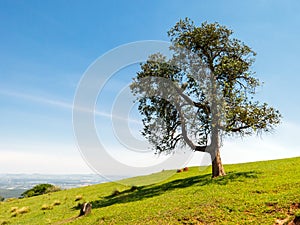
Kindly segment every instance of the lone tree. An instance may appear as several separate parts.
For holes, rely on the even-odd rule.
[[[249,47],[239,40],[232,37],[233,31],[217,23],[203,23],[198,28],[189,18],[180,21],[168,32],[171,42],[172,58],[168,59],[159,53],[150,56],[146,62],[141,64],[141,68],[131,85],[131,90],[136,97],[139,105],[138,109],[143,117],[143,135],[158,153],[170,153],[177,147],[187,145],[194,151],[206,152],[210,154],[212,162],[212,178],[225,175],[220,155],[220,149],[223,135],[244,136],[264,132],[270,132],[280,121],[281,117],[280,112],[264,103],[260,103],[253,98],[257,87],[261,85],[251,69],[256,53]]]

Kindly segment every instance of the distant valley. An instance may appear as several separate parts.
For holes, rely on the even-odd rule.
[[[92,185],[106,182],[111,181],[104,178],[99,175],[95,174],[84,174],[62,175],[28,174],[0,174],[0,196],[3,196],[5,198],[10,198],[19,197],[24,191],[29,189],[38,184],[45,183],[52,184],[58,186],[63,189],[67,189]],[[111,180],[118,180],[124,178],[124,176],[113,176]]]

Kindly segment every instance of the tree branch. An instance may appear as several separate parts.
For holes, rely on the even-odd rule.
[[[230,131],[233,132],[239,132],[243,130],[244,129],[250,128],[252,126],[248,125],[244,125],[246,126],[243,126],[235,128],[231,128]]]
[[[180,118],[180,122],[181,128],[182,133],[181,133],[184,140],[190,148],[194,150],[196,147],[193,142],[189,139],[187,133],[185,120],[182,114],[181,109],[178,105],[176,107],[179,113]]]
[[[211,113],[210,107],[206,104],[205,104],[198,102],[193,101],[193,100],[183,93],[181,89],[175,85],[174,86],[178,94],[186,101],[191,105],[193,105],[198,108],[203,109],[203,110],[207,115]]]
[[[194,152],[195,151],[202,152],[206,152],[206,150],[208,146],[195,146]]]
[[[206,150],[207,146],[196,146],[188,137],[187,133],[185,120],[183,116],[182,115],[180,108],[179,107],[179,112],[181,124],[181,128],[182,132],[181,134],[184,140],[192,150],[200,152],[206,152]]]

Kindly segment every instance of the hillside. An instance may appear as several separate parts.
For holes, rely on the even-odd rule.
[[[293,219],[296,215],[300,216],[300,157],[295,158],[231,165],[224,165],[228,176],[211,179],[210,168],[201,171],[196,167],[191,168],[187,171],[175,174],[168,179],[156,184],[147,184],[152,179],[164,175],[167,171],[147,176],[128,179],[121,183],[140,184],[133,188],[117,183],[105,183],[81,188],[77,188],[25,199],[16,199],[0,203],[0,224],[24,224],[28,225],[59,224],[159,224],[273,224],[277,221],[282,223]],[[88,216],[77,218],[79,211],[78,204],[87,201],[91,202],[93,206],[92,213]]]

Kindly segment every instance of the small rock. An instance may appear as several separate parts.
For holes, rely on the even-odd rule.
[[[300,225],[300,217],[295,217],[293,221],[292,221],[287,225]]]
[[[91,213],[92,207],[91,203],[83,203],[81,207],[79,216],[85,216]]]

